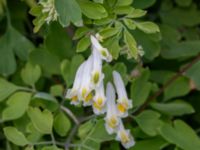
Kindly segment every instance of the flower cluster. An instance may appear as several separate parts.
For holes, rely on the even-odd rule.
[[[102,65],[103,61],[110,62],[112,59],[112,57],[108,50],[102,46],[98,40],[98,36],[91,36],[92,49],[92,53],[87,60],[82,63],[77,70],[74,82],[73,87],[67,91],[66,98],[70,99],[73,105],[83,104],[83,106],[92,106],[93,112],[97,115],[106,113],[105,122],[105,127],[109,135],[110,134],[117,133],[116,140],[120,141],[125,148],[129,148],[135,144],[134,140],[130,133],[130,130],[125,129],[121,118],[128,117],[128,111],[132,106],[132,101],[128,99],[124,83],[119,73],[113,70],[113,75],[114,83],[116,90],[116,92],[111,82],[109,82],[106,87],[106,94],[105,96],[104,83],[103,85],[104,74],[102,71]],[[117,92],[117,101],[116,98],[116,94]]]
[[[42,5],[43,9],[42,8],[42,13],[47,14],[46,19],[45,17],[45,21],[47,22],[48,25],[51,21],[56,21],[58,17],[58,14],[55,8],[54,1],[55,0],[40,0],[39,3],[40,4]]]

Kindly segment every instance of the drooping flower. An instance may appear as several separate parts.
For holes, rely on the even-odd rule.
[[[116,140],[121,142],[122,145],[127,149],[135,145],[135,142],[133,137],[130,132],[130,130],[125,129],[123,124],[121,119],[119,122],[119,128],[117,132]]]
[[[113,74],[114,82],[117,92],[118,97],[117,102],[117,109],[119,113],[119,116],[122,117],[127,117],[128,115],[128,109],[132,108],[132,100],[130,100],[128,99],[124,83],[119,73],[115,71],[113,71]]]
[[[93,94],[92,93],[93,87],[91,83],[91,74],[93,63],[93,57],[92,55],[86,60],[81,76],[81,83],[79,93],[79,99],[83,101],[83,105],[86,106],[91,105],[92,103]]]
[[[115,133],[118,127],[119,121],[118,115],[117,114],[117,110],[115,102],[115,93],[113,85],[110,83],[107,84],[106,92],[107,102],[106,100],[107,113],[105,119],[106,123],[105,125],[106,129],[109,134]]]
[[[65,97],[69,99],[71,99],[71,104],[76,105],[80,103],[80,102],[78,97],[81,84],[82,76],[85,64],[87,63],[85,62],[83,62],[79,67],[76,73],[72,89],[68,89],[67,92],[66,96]]]
[[[93,62],[92,77],[92,83],[95,87],[99,86],[99,85],[102,81],[104,77],[104,74],[102,72],[102,61],[101,56],[99,52],[100,51],[97,51],[94,47],[92,51],[93,58]]]
[[[94,101],[92,107],[93,105],[93,112],[98,115],[101,114],[105,113],[106,109],[105,102],[106,104],[106,99],[104,91],[104,86],[102,81],[99,86],[95,89],[95,95],[93,101]]]
[[[97,52],[98,50],[101,55],[101,58],[106,61],[109,62],[112,60],[112,56],[111,55],[108,51],[108,49],[103,47],[97,39],[97,38],[91,35],[90,39],[91,37],[92,47],[92,48],[97,50]]]

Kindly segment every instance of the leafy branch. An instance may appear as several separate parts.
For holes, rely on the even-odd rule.
[[[164,84],[156,93],[149,97],[143,105],[137,110],[133,113],[131,114],[136,115],[137,115],[141,113],[149,104],[151,102],[154,100],[163,93],[166,88],[168,87],[176,80],[181,76],[189,69],[195,64],[199,61],[200,61],[200,53],[198,56],[194,58],[191,62],[187,64],[182,68]]]

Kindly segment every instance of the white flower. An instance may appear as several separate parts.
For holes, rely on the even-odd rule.
[[[108,61],[106,62],[110,62],[112,60],[112,56],[111,55],[108,51],[108,49],[103,47],[99,42],[96,37],[95,37],[91,35],[90,39],[91,37],[92,48],[98,50],[101,55],[101,57],[102,59]]]
[[[104,92],[104,86],[102,81],[100,84],[100,86],[98,86],[95,90],[95,95],[93,101],[94,101],[92,107],[93,105],[93,109],[94,113],[98,115],[101,114],[105,113],[106,109],[105,105],[106,101],[106,98]]]
[[[99,86],[99,85],[102,81],[104,77],[104,74],[102,72],[102,62],[100,52],[95,49],[94,48],[92,52],[93,58],[93,62],[92,77],[92,84],[95,86]]]
[[[117,92],[118,96],[117,103],[117,109],[119,113],[119,116],[122,117],[127,117],[128,115],[128,109],[132,108],[132,100],[130,100],[128,99],[126,91],[125,86],[121,77],[119,73],[115,71],[113,71],[113,74],[114,82]]]
[[[121,141],[121,144],[127,149],[128,149],[136,144],[135,143],[135,142],[133,137],[130,132],[130,130],[127,130],[125,129],[123,124],[121,120],[119,122],[119,128],[117,132],[116,140],[119,141]]]
[[[83,62],[79,67],[76,73],[72,89],[68,89],[67,92],[67,93],[65,97],[69,99],[71,99],[71,104],[72,104],[76,105],[80,103],[79,99],[78,98],[80,86],[81,84],[82,76],[85,64],[87,63],[85,62]]]
[[[43,6],[42,13],[47,13],[48,15],[45,19],[45,20],[47,23],[48,24],[52,21],[56,21],[58,17],[58,14],[55,8],[54,1],[55,0],[40,0],[39,3],[40,4]]]
[[[92,92],[93,88],[91,82],[91,74],[93,63],[93,57],[92,55],[86,60],[81,76],[81,83],[79,93],[79,99],[82,100],[83,100],[83,105],[86,106],[91,105],[92,103],[92,99],[93,97]]]
[[[115,132],[116,132],[117,128],[118,128],[119,120],[117,113],[117,111],[115,101],[115,93],[113,85],[110,83],[107,84],[106,92],[107,102],[106,100],[107,108],[107,113],[105,119],[106,123],[105,126],[108,133],[111,134]]]

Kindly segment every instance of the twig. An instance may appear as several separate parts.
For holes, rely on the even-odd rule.
[[[74,121],[76,125],[79,125],[81,123],[79,121],[73,113],[67,108],[63,106],[61,106],[61,109]]]
[[[70,149],[68,148],[72,146],[70,144],[72,140],[76,133],[79,126],[80,125],[75,125],[71,131],[65,143],[65,150],[69,150]]]
[[[176,80],[184,73],[196,63],[200,60],[200,53],[198,56],[194,58],[191,62],[186,65],[178,72],[167,81],[163,86],[163,87],[158,90],[155,94],[148,98],[146,102],[137,110],[132,114],[135,115],[136,115],[143,111],[149,104],[150,102],[154,100],[164,92],[164,90]]]

